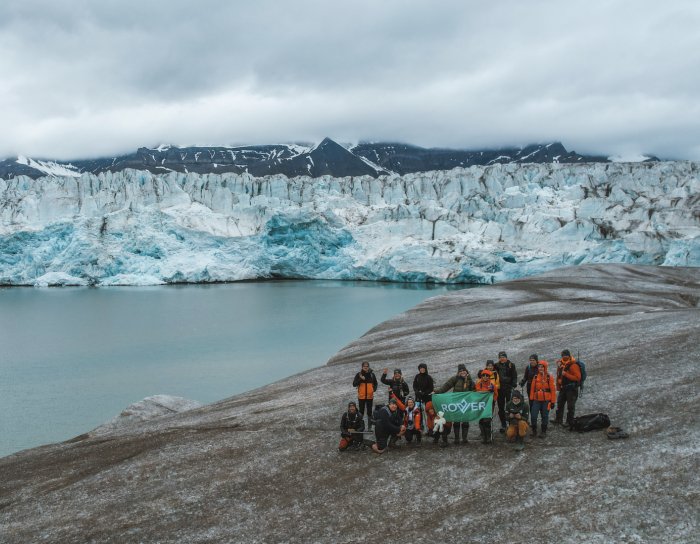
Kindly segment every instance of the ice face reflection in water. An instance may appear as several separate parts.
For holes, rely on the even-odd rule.
[[[227,284],[122,288],[0,289],[0,455],[50,442],[64,440],[87,431],[116,416],[125,406],[153,394],[170,394],[209,403],[325,363],[339,349],[380,322],[411,307],[429,297],[445,293],[448,288],[364,282],[301,281],[278,281]]]

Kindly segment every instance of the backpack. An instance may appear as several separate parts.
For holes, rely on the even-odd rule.
[[[371,421],[374,426],[376,426],[379,420],[378,419],[378,412],[385,407],[385,404],[379,403],[374,406],[373,412],[371,417]]]
[[[595,413],[593,414],[589,414],[577,417],[574,417],[570,429],[571,431],[584,432],[608,428],[611,423],[607,414],[599,413]]]
[[[581,360],[577,359],[576,361],[578,364],[581,371],[581,373],[580,388],[583,389],[584,383],[587,377],[586,367],[585,363]]]

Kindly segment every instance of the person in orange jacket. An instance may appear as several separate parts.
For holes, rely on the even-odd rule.
[[[511,401],[507,404],[505,408],[509,425],[506,432],[506,440],[513,441],[524,446],[524,437],[526,436],[528,428],[529,406],[524,401],[522,393],[518,390],[514,390],[511,397]]]
[[[415,436],[417,444],[421,444],[422,438],[422,425],[421,410],[419,406],[417,406],[413,397],[408,396],[405,403],[404,403],[391,392],[391,397],[397,401],[397,405],[404,415],[403,420],[403,424],[405,428],[405,432],[404,436],[408,444],[411,444],[414,436]]]
[[[486,369],[481,371],[481,375],[475,386],[475,391],[480,392],[490,392],[494,394],[493,398],[492,411],[497,399],[499,390],[496,389],[492,380],[492,372]],[[481,433],[481,439],[483,444],[492,443],[492,418],[484,418],[479,420],[479,425]]]
[[[436,445],[440,442],[441,447],[448,447],[448,437],[450,433],[452,425],[450,422],[446,422],[443,427],[443,432],[433,430],[437,414],[434,408],[432,400],[427,402],[425,406],[426,416],[426,422],[429,436],[432,436],[434,445]],[[439,441],[442,436],[442,442]]]
[[[532,437],[537,436],[537,424],[538,416],[541,415],[541,429],[540,438],[545,438],[548,426],[549,418],[549,411],[555,406],[556,400],[556,390],[554,378],[548,371],[548,363],[544,360],[539,360],[537,366],[538,371],[531,382],[528,397],[532,403],[531,412],[531,417]]]
[[[363,361],[361,365],[361,371],[356,374],[353,383],[353,387],[357,388],[357,392],[359,409],[360,414],[364,417],[366,409],[368,418],[368,429],[372,430],[372,420],[373,398],[374,393],[377,389],[377,379],[374,373],[370,367],[369,362]]]
[[[579,388],[581,380],[581,370],[579,365],[573,357],[568,349],[561,351],[561,359],[557,360],[557,389],[558,393],[556,414],[554,423],[561,425],[563,417],[564,406],[567,405],[566,425],[570,427],[573,422],[575,414],[575,405],[579,395]]]
[[[491,371],[491,380],[494,384],[494,388],[497,390],[500,389],[500,378],[498,373],[496,370],[494,361],[492,359],[488,359],[485,365],[485,369]],[[478,378],[482,378],[480,377],[483,370],[478,371],[477,376]]]

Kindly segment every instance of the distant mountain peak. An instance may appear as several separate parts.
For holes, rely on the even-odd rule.
[[[316,146],[296,144],[277,144],[246,146],[191,146],[183,147],[160,143],[156,148],[141,147],[131,154],[108,158],[72,161],[37,160],[25,157],[0,161],[0,178],[8,179],[20,175],[36,178],[44,176],[79,176],[83,173],[117,172],[126,169],[146,170],[156,173],[178,172],[195,173],[248,173],[255,176],[277,175],[318,177],[372,176],[439,170],[450,170],[454,168],[509,163],[554,163],[610,162],[608,157],[583,155],[567,150],[561,142],[541,143],[524,146],[495,149],[473,149],[425,148],[400,142],[365,142],[344,146],[325,136]],[[653,156],[644,156],[642,160],[656,160]]]

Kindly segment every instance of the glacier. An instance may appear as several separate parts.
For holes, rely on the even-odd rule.
[[[44,286],[71,285],[149,285],[185,282],[215,282],[275,278],[289,278],[458,283],[489,283],[526,276],[566,265],[586,263],[630,263],[675,266],[700,266],[700,162],[665,162],[561,164],[503,164],[379,177],[288,177],[277,175],[256,178],[246,173],[201,174],[173,172],[158,174],[137,170],[75,175],[51,175],[34,180],[24,176],[0,181],[0,284]]]

